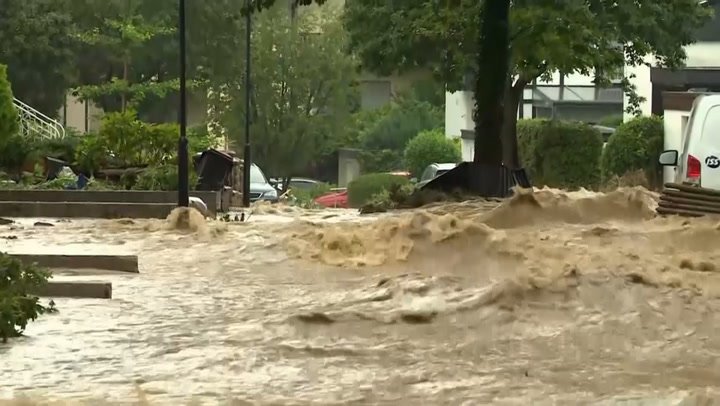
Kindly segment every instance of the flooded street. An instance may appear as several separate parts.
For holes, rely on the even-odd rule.
[[[32,222],[0,228],[1,243],[5,251],[42,253],[66,245],[64,252],[135,253],[140,256],[140,274],[55,276],[59,279],[104,280],[113,283],[113,300],[55,299],[60,313],[43,316],[28,327],[27,336],[0,347],[0,404],[139,404],[431,404],[435,405],[516,404],[591,404],[708,405],[720,398],[720,333],[720,259],[718,219],[655,218],[655,196],[640,188],[607,193],[541,191],[519,195],[504,203],[449,204],[364,218],[349,211],[286,211],[261,206],[247,223],[204,222],[194,217],[192,233],[174,230],[172,220],[71,221],[54,223],[54,227],[32,227]]]

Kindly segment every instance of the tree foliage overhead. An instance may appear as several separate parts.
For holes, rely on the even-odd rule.
[[[286,7],[279,4],[253,16],[251,105],[253,158],[271,175],[289,177],[307,168],[310,163],[324,154],[336,150],[338,141],[344,139],[343,134],[352,109],[357,103],[356,82],[356,64],[354,58],[345,52],[344,30],[337,10],[324,8],[315,13],[303,13],[292,19]],[[214,77],[211,83],[213,90],[210,100],[211,120],[218,122],[236,146],[244,142],[245,108],[245,68],[242,51],[234,58],[240,62],[232,64],[234,71]]]
[[[512,166],[518,162],[515,127],[518,107],[525,86],[539,78],[546,78],[555,72],[595,75],[600,84],[623,72],[624,65],[641,65],[647,55],[654,55],[662,66],[674,67],[682,65],[685,58],[684,46],[694,42],[695,31],[711,17],[711,10],[696,0],[657,0],[635,1],[600,0],[512,0],[510,26],[511,69],[504,94],[503,161]],[[430,69],[447,84],[450,91],[467,89],[467,79],[485,75],[493,63],[481,64],[476,60],[481,29],[478,19],[483,2],[475,0],[455,0],[444,2],[432,0],[402,1],[367,0],[346,2],[345,25],[349,33],[351,50],[358,54],[364,68],[380,74],[400,73],[421,67]],[[624,84],[630,95],[630,108],[636,110],[640,101],[625,77]]]
[[[641,2],[608,0],[513,0],[511,10],[511,44],[513,73],[525,82],[556,72],[593,74],[596,68],[599,74],[615,74],[627,64],[640,65],[646,55],[655,54],[662,66],[681,66],[685,57],[683,46],[693,43],[696,29],[708,21],[712,12],[695,0],[650,0]],[[344,20],[350,36],[352,50],[357,52],[365,68],[380,74],[406,71],[420,67],[430,68],[447,81],[450,90],[463,90],[465,74],[478,74],[475,59],[479,32],[477,24],[478,10],[482,3],[476,0],[457,0],[446,2],[423,0],[408,2],[376,0],[347,2]]]
[[[12,84],[16,97],[50,116],[56,116],[63,102],[66,90],[70,87],[75,77],[74,64],[75,48],[71,36],[73,26],[72,17],[67,7],[68,0],[2,0],[0,7],[0,63],[8,65],[8,77]]]

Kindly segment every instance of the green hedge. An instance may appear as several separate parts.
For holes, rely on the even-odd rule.
[[[539,187],[546,186],[571,189],[582,187],[595,188],[600,184],[600,158],[603,146],[601,134],[593,128],[583,123],[564,121],[537,119],[518,121],[517,129],[519,153],[522,164],[528,170],[534,185]]]
[[[0,142],[4,141],[18,135],[19,130],[19,126],[17,118],[17,112],[13,103],[13,95],[10,83],[7,77],[7,66],[0,64]]]
[[[396,187],[402,186],[411,183],[405,177],[384,173],[372,173],[370,174],[362,175],[351,182],[348,186],[348,198],[350,207],[360,207],[369,202],[374,195],[390,190]]]
[[[446,137],[442,130],[434,130],[422,132],[408,142],[404,152],[404,158],[406,166],[414,176],[420,177],[425,168],[432,163],[455,163],[461,161],[461,154],[459,144],[452,140]]]
[[[655,116],[649,117],[638,117],[620,125],[610,137],[602,155],[601,164],[603,182],[609,180],[615,176],[621,176],[634,171],[643,170],[650,186],[655,187],[660,186],[662,182],[662,168],[658,163],[658,156],[663,151],[664,137],[664,124],[662,118]]]

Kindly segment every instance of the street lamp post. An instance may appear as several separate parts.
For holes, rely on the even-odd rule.
[[[245,18],[246,26],[246,50],[245,57],[246,61],[245,84],[245,142],[243,154],[243,191],[242,189],[243,205],[246,208],[250,206],[250,171],[252,162],[251,155],[250,132],[250,126],[251,88],[251,82],[250,78],[251,72],[251,17],[252,7],[251,0],[246,0],[246,14]]]
[[[186,9],[185,0],[179,0],[179,22],[178,26],[180,54],[179,91],[179,111],[178,115],[180,132],[178,147],[178,207],[189,207],[189,162],[188,151],[187,128],[187,97],[186,74]]]

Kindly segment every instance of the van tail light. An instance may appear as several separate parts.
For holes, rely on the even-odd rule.
[[[701,162],[696,158],[688,153],[687,160],[687,175],[688,180],[692,181],[696,181],[700,180],[701,174]]]

